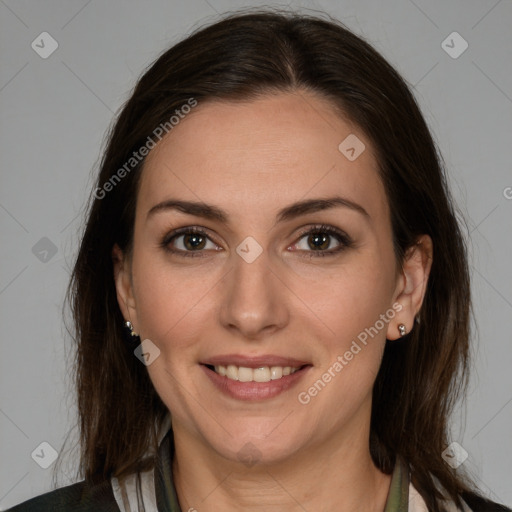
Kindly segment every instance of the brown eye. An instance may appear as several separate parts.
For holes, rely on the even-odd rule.
[[[181,235],[183,238],[183,244],[187,250],[203,249],[206,243],[207,238],[203,236],[196,233],[191,233],[189,234]]]
[[[331,235],[319,233],[309,234],[307,242],[312,249],[315,250],[324,249],[328,249],[330,244]]]
[[[353,242],[347,234],[338,229],[331,226],[322,226],[316,226],[302,233],[299,240],[305,239],[304,243],[298,242],[292,246],[301,252],[305,252],[309,257],[322,256],[329,256],[334,255],[348,248],[353,246]]]
[[[161,243],[162,248],[169,252],[185,256],[190,256],[192,257],[201,256],[205,249],[209,249],[218,250],[218,246],[210,240],[206,232],[198,228],[182,228],[182,229],[174,231],[165,236]],[[206,245],[210,243],[210,248]]]

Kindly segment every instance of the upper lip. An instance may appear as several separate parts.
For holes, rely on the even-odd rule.
[[[268,355],[250,356],[238,354],[227,354],[210,357],[202,361],[201,364],[215,366],[225,366],[232,365],[240,367],[254,368],[258,368],[266,366],[270,367],[274,366],[298,368],[312,363],[302,360],[274,355]]]

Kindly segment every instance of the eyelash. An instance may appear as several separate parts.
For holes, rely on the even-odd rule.
[[[326,251],[319,250],[305,251],[299,250],[299,252],[307,252],[310,256],[302,256],[311,258],[318,257],[333,256],[349,248],[353,247],[354,244],[352,240],[347,234],[340,230],[331,226],[323,224],[307,228],[298,235],[298,240],[302,239],[304,236],[312,234],[325,234],[336,237],[340,243],[337,249]],[[180,228],[173,231],[166,235],[160,243],[160,247],[166,251],[175,254],[186,257],[205,257],[201,254],[204,250],[192,251],[186,251],[173,249],[169,248],[169,244],[176,238],[183,235],[192,234],[197,234],[207,238],[214,243],[210,238],[206,231],[198,227],[190,226],[191,227]]]

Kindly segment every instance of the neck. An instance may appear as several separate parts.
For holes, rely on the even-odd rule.
[[[177,427],[174,433],[176,450],[173,462],[173,478],[179,500],[183,511],[211,512],[221,510],[227,512],[243,510],[254,512],[291,512],[309,510],[329,510],[382,512],[385,506],[392,476],[384,474],[374,465],[369,452],[368,429],[357,429],[330,437],[330,442],[317,445],[312,444],[302,448],[284,461],[274,463],[250,465],[224,458],[196,438],[192,439]]]

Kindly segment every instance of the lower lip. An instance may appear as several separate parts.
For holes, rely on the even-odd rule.
[[[255,400],[262,400],[272,398],[293,387],[305,375],[311,366],[306,366],[290,375],[281,377],[280,379],[272,380],[268,382],[240,382],[220,375],[206,366],[201,364],[202,369],[217,388],[225,394],[235,399],[248,401]]]

